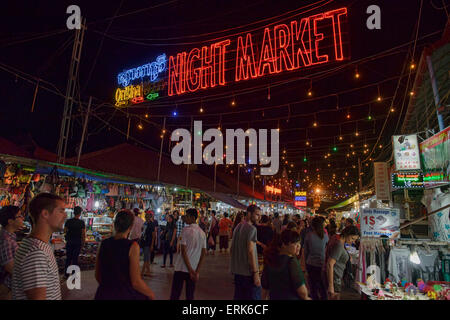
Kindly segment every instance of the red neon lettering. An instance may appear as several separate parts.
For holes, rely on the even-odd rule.
[[[225,85],[225,67],[226,57],[225,59],[226,51],[226,46],[230,45],[231,41],[229,39],[222,41],[215,44],[215,49],[219,49],[219,60],[218,64],[214,62],[214,73],[217,74],[216,67],[218,65],[218,75],[219,80],[218,80],[220,85]]]
[[[214,71],[214,44],[202,47],[202,52],[201,75],[201,89],[205,89],[209,87],[216,87],[216,79]]]
[[[333,30],[334,42],[335,52],[335,56],[336,60],[343,60],[343,50],[341,34],[340,17],[343,15],[347,15],[347,8],[341,8],[339,9],[327,12],[324,14],[325,18],[331,18],[332,20]]]
[[[181,94],[185,92],[185,83],[184,79],[185,75],[184,69],[184,64],[186,57],[186,52],[177,54],[177,63],[174,62],[174,57],[172,56],[169,57],[169,66],[168,89],[168,95],[171,96],[174,94],[174,86],[176,94]]]
[[[308,66],[312,64],[311,59],[311,44],[310,40],[311,38],[310,33],[309,18],[303,18],[300,22],[300,26],[297,28],[298,21],[291,21],[291,31],[292,43],[291,45],[292,49],[292,53],[294,65],[294,70],[302,66]],[[308,36],[308,46],[309,47],[305,46],[304,36],[306,32]],[[297,42],[299,42],[299,46],[297,50],[296,48]],[[302,61],[302,65],[300,65],[300,56]]]
[[[276,61],[275,65],[277,74],[284,70],[293,70],[293,63],[287,49],[290,44],[290,31],[287,25],[281,24],[274,27],[274,35],[275,57]]]
[[[269,67],[269,73],[271,74],[275,72],[275,61],[273,55],[271,40],[270,35],[270,30],[269,28],[265,28],[260,58],[259,65],[259,71],[258,76],[264,76],[266,67]]]
[[[319,55],[319,42],[323,40],[325,38],[324,37],[323,33],[318,33],[317,30],[317,21],[323,20],[324,19],[323,14],[319,14],[309,17],[309,18],[313,25],[313,35],[311,38],[311,42],[314,40],[315,47],[314,54],[311,55],[313,64],[317,64],[324,63],[328,62],[328,55],[324,54],[325,55]]]
[[[243,79],[248,80],[250,75],[253,79],[258,77],[256,66],[252,41],[252,37],[251,33],[247,33],[246,38],[246,43],[244,48],[242,36],[238,37],[237,43],[236,66],[236,70],[235,81],[239,81]],[[251,52],[248,54],[247,49]]]
[[[200,88],[201,71],[201,67],[193,68],[193,66],[194,62],[199,61],[200,57],[200,50],[197,48],[193,48],[190,52],[187,59],[186,66],[186,84],[187,88],[190,92],[194,92]]]

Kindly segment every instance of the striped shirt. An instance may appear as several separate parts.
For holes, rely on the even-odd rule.
[[[177,233],[176,234],[177,240],[181,235],[182,231],[186,224],[185,223],[182,219],[183,218],[179,217],[176,224]]]
[[[46,300],[62,300],[58,268],[52,247],[47,243],[35,238],[25,238],[20,244],[15,257],[12,281],[12,300],[28,300],[25,291],[36,288],[46,288]]]

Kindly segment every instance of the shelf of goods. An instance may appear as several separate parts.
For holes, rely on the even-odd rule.
[[[78,264],[81,270],[91,270],[95,269],[95,265],[96,257],[98,246],[98,242],[86,242],[82,249],[81,249],[78,261]],[[65,263],[66,259],[66,249],[60,249],[55,251],[55,255],[60,273],[64,272]]]

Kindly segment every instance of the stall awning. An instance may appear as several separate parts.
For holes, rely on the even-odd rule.
[[[213,198],[217,200],[225,203],[235,208],[243,210],[246,210],[247,207],[246,206],[230,196],[221,193],[207,192],[206,194]]]
[[[338,208],[344,207],[352,203],[357,201],[358,199],[358,195],[356,195],[344,201],[326,209],[325,210],[337,209]]]

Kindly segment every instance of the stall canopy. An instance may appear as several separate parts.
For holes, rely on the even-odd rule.
[[[225,194],[211,192],[207,192],[207,195],[217,200],[225,203],[235,208],[243,210],[246,210],[247,207],[246,206],[230,196],[229,196]]]
[[[358,195],[356,195],[344,201],[326,209],[324,210],[329,210],[334,209],[341,208],[346,206],[357,201],[358,199]]]

